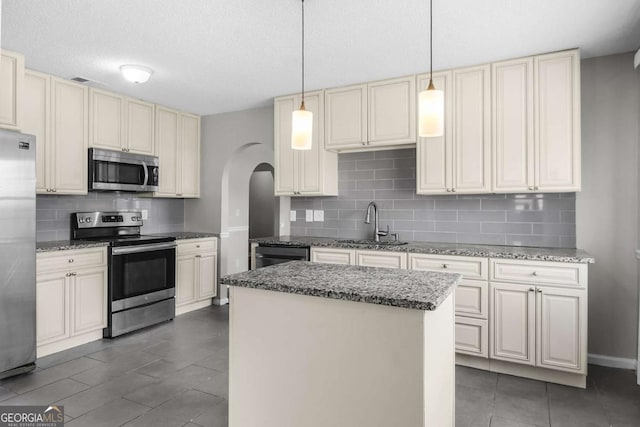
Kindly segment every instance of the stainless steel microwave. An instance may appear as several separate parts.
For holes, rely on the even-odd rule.
[[[150,192],[157,191],[159,182],[158,171],[159,162],[157,157],[95,148],[90,148],[88,170],[89,178],[88,187],[90,191],[115,191],[138,192]]]

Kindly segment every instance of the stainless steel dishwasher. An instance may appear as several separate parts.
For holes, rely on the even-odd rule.
[[[266,245],[260,244],[255,250],[255,267],[259,268],[295,260],[301,260],[310,261],[310,246],[274,245]]]

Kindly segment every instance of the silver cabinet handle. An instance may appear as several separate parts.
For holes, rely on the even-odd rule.
[[[539,293],[542,293],[544,291],[541,289],[537,289],[538,294]]]
[[[71,257],[69,260],[68,258],[68,263],[73,263],[74,261],[73,257],[72,259]]]
[[[529,186],[528,189],[532,191],[533,189],[534,191],[534,187],[533,186]]]
[[[452,192],[456,192],[456,189],[454,188],[452,188]]]
[[[529,292],[534,292],[535,290],[535,288],[531,287],[529,290]]]
[[[530,274],[533,276],[537,276],[538,275],[536,271],[535,271]]]
[[[537,186],[535,186],[535,190],[539,190],[539,187]]]
[[[448,265],[447,264],[443,264],[442,267],[443,269],[447,269],[448,267]]]
[[[364,141],[363,140],[362,145],[367,145],[367,143],[368,142]]]

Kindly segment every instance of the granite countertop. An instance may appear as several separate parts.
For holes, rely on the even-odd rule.
[[[101,247],[108,246],[109,242],[98,242],[79,240],[62,240],[58,241],[50,241],[36,242],[36,253],[44,252],[48,252],[66,250],[83,249],[88,248]]]
[[[449,295],[462,278],[460,274],[403,270],[383,268],[314,263],[306,261],[292,261],[223,277],[219,282],[227,285],[343,300],[421,310],[435,310]]]
[[[151,234],[154,236],[164,236],[173,237],[177,240],[195,239],[199,238],[220,237],[219,233],[195,232],[186,231],[188,232],[173,232],[161,233]]]
[[[410,242],[404,245],[387,245],[354,243],[350,240],[345,239],[304,236],[274,236],[270,237],[250,239],[250,241],[262,244],[272,244],[296,246],[327,247],[368,250],[381,250],[385,251],[430,254],[510,259],[579,263],[594,263],[595,259],[583,250],[562,248],[548,248],[505,246],[416,242]]]

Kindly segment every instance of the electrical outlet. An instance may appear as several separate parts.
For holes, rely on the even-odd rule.
[[[324,211],[322,210],[314,210],[314,221],[317,222],[323,222],[324,220]]]
[[[291,210],[290,213],[290,220],[291,222],[295,222],[297,219],[296,212],[295,210]]]
[[[144,220],[148,220],[148,211],[147,209],[142,209],[141,211],[143,221]]]
[[[307,209],[306,212],[306,222],[313,222],[313,210]]]

